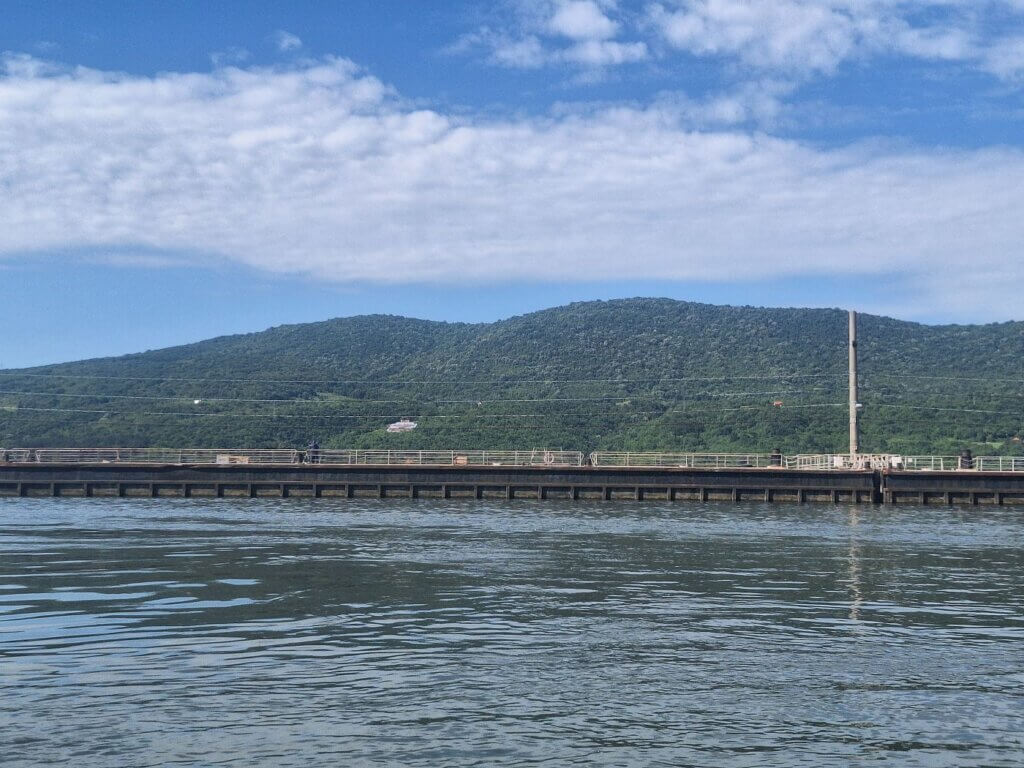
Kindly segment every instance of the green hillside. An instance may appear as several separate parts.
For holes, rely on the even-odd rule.
[[[127,356],[0,372],[0,446],[146,446],[301,447],[314,437],[327,447],[460,448],[534,448],[659,450],[824,452],[843,450],[847,444],[845,311],[724,307],[659,299],[577,303],[488,324],[450,324],[388,316],[366,316],[289,326]],[[1020,453],[1024,408],[1024,322],[971,326],[927,326],[862,314],[859,324],[864,450],[910,453],[952,453],[965,446],[984,453]],[[386,434],[385,426],[400,417],[416,418],[421,427],[408,434]]]

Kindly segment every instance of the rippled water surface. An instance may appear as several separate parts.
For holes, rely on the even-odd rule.
[[[267,500],[7,500],[0,501],[0,757],[5,766],[311,765],[1020,766],[1024,761],[1024,510],[815,506]]]

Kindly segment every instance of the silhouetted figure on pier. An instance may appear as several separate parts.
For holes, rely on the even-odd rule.
[[[307,463],[320,463],[320,447],[317,441],[315,440],[308,445],[306,457]]]

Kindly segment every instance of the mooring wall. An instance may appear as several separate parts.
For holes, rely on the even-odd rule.
[[[397,497],[579,499],[817,501],[868,503],[879,500],[874,471],[822,471],[742,468],[706,470],[694,469],[574,467],[570,468],[525,467],[377,466],[282,465],[134,465],[33,464],[0,466],[0,495],[25,497],[44,496],[218,496]]]

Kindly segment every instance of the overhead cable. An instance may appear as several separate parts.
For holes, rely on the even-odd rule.
[[[193,394],[183,395],[142,395],[71,393],[7,390],[0,390],[0,395],[14,395],[38,397],[62,397],[67,398],[147,400],[169,401],[192,400],[210,403],[222,402],[290,404],[313,404],[332,405],[361,403],[398,404],[409,402],[410,397],[403,400],[389,399],[347,398],[334,401],[322,398],[240,398],[210,397]],[[656,395],[619,395],[606,397],[483,398],[423,400],[417,399],[420,404],[477,404],[567,402],[589,402],[670,399],[679,399]],[[690,392],[689,397],[738,397],[795,395],[826,391],[826,387],[802,390],[774,390],[751,392]]]
[[[99,380],[177,382],[237,383],[252,384],[300,384],[389,385],[447,385],[470,384],[501,385],[535,384],[602,383],[637,383],[756,380],[805,379],[845,377],[845,373],[741,375],[708,377],[657,377],[632,379],[616,378],[542,379],[494,379],[484,380],[462,379],[434,380],[344,379],[322,380],[235,378],[200,378],[178,377],[125,376],[91,374],[29,373],[3,371],[0,376],[13,377],[56,378]]]
[[[219,412],[214,413],[167,411],[115,411],[104,409],[44,408],[15,406],[0,410],[15,413],[19,411],[34,412],[75,413],[114,416],[161,416],[213,418],[326,420],[394,420],[405,418],[417,421],[467,419],[538,418],[586,417],[595,418],[647,415],[656,416],[684,416],[694,413],[736,412],[761,410],[774,408],[768,405],[748,405],[728,408],[673,410],[611,412],[525,413],[428,414],[419,416],[376,414],[331,414],[315,415]],[[839,407],[846,406],[845,402],[786,405],[786,409],[805,409]]]

